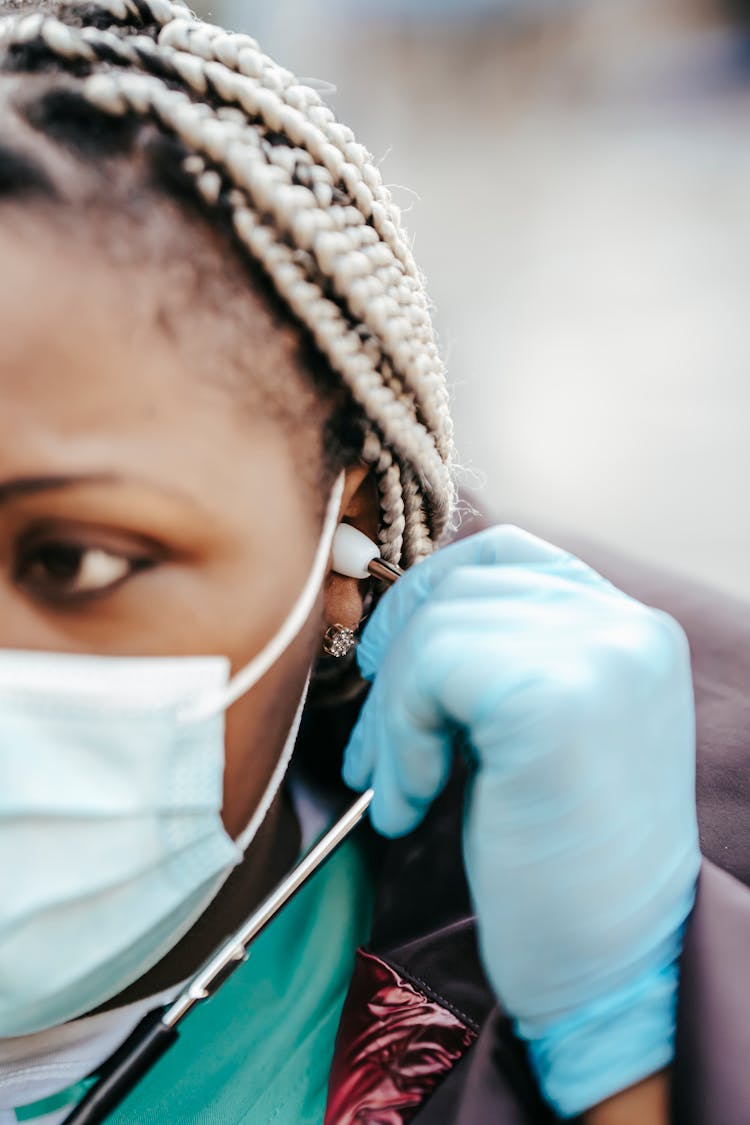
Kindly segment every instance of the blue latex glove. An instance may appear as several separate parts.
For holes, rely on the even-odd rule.
[[[482,958],[496,993],[526,1041],[542,1089],[561,1115],[572,1116],[667,1065],[672,1058],[679,958],[685,921],[692,906],[699,861],[694,792],[694,709],[688,644],[675,620],[626,596],[576,558],[513,527],[503,525],[448,547],[407,573],[384,598],[364,632],[358,655],[362,674],[375,682],[345,754],[344,778],[355,790],[373,786],[372,822],[385,835],[401,835],[416,827],[449,775],[457,732],[462,732],[477,762],[467,797],[464,833],[464,863],[477,913]]]

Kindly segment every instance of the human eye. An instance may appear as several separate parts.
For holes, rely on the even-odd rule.
[[[141,544],[126,541],[113,534],[90,535],[86,537],[48,531],[33,535],[20,545],[14,568],[14,582],[36,599],[59,604],[71,603],[102,596],[113,591],[137,573],[155,566],[158,560]]]

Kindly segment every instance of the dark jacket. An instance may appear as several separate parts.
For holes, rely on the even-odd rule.
[[[385,847],[379,871],[374,927],[369,948],[361,950],[340,1025],[331,1077],[326,1125],[485,1125],[541,1125],[558,1119],[541,1099],[521,1045],[489,989],[477,956],[475,928],[461,862],[461,778],[458,772],[417,833]],[[682,1125],[750,1125],[750,605],[576,544],[564,543],[627,592],[670,613],[682,623],[691,642],[697,713],[698,746],[697,795],[704,861],[683,955],[674,1079],[673,1121]]]

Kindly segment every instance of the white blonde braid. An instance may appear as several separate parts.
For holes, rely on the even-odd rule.
[[[207,207],[224,206],[240,244],[263,269],[292,315],[307,329],[332,370],[337,373],[360,412],[364,432],[362,458],[373,467],[381,496],[381,547],[387,558],[409,565],[428,554],[448,526],[454,503],[452,430],[444,371],[434,336],[429,303],[396,208],[369,155],[315,92],[263,54],[255,40],[200,21],[180,4],[165,0],[100,0],[96,4],[59,0],[50,13],[17,14],[0,19],[0,54],[33,47],[76,75],[84,99],[106,115],[151,121],[184,148],[183,170]]]

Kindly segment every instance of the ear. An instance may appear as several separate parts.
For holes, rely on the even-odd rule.
[[[352,525],[372,539],[377,540],[379,517],[379,502],[376,482],[369,468],[358,463],[347,470],[340,516],[341,521]],[[326,625],[339,624],[356,629],[364,613],[364,600],[368,587],[368,580],[362,581],[337,574],[331,570],[327,577],[324,594],[324,613]]]

